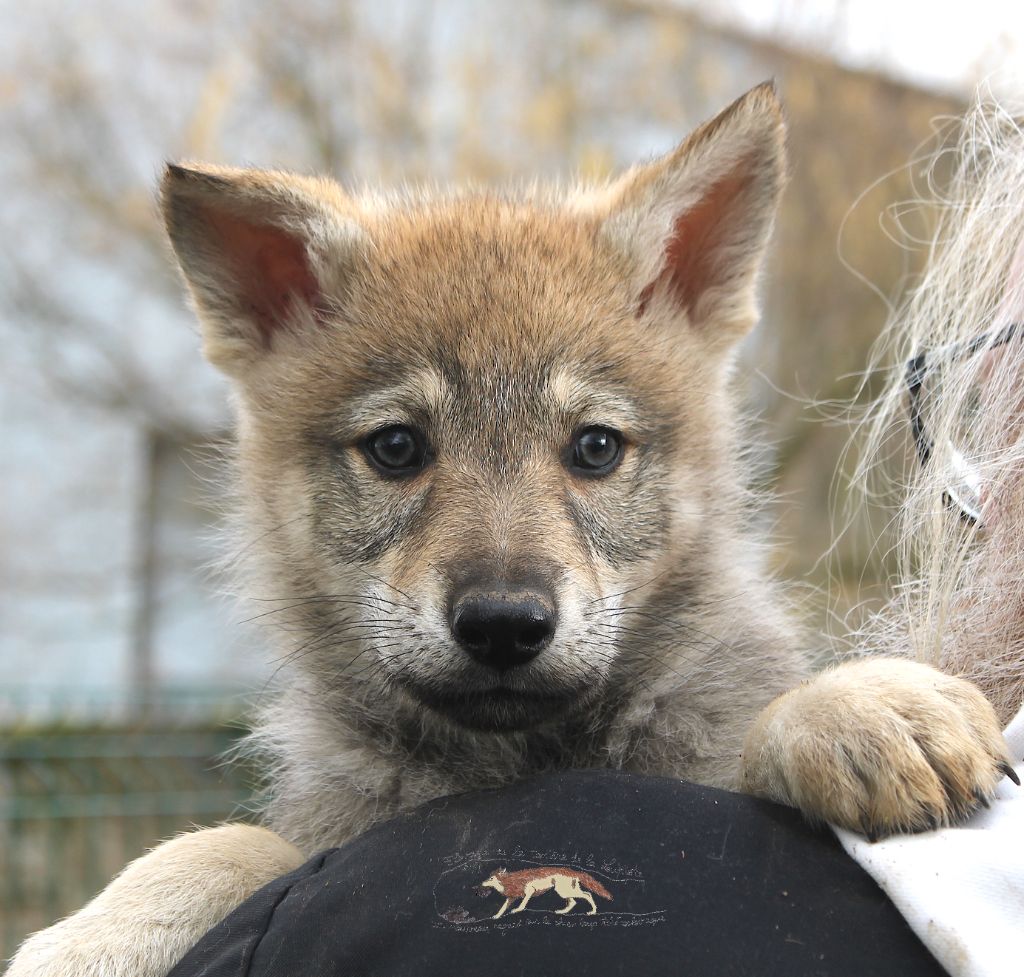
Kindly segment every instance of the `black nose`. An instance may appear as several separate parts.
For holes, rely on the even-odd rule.
[[[453,601],[450,616],[451,630],[457,641],[476,661],[501,672],[527,663],[537,656],[551,641],[555,631],[556,616],[552,602],[546,595],[529,591],[471,589],[464,592]]]

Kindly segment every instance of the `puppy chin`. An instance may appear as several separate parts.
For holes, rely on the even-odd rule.
[[[460,727],[478,732],[499,734],[525,731],[564,720],[584,708],[592,698],[585,690],[575,689],[538,692],[514,690],[503,686],[487,690],[471,690],[413,685],[406,685],[406,691],[420,704]]]

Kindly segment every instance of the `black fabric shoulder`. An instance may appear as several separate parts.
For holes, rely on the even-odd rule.
[[[829,831],[809,828],[795,811],[744,796],[669,780],[602,771],[579,771],[541,776],[500,789],[440,799],[374,829],[267,886],[215,928],[176,967],[171,977],[449,977],[453,975],[686,975],[690,977],[866,977],[935,977],[944,973],[870,877],[845,854]]]

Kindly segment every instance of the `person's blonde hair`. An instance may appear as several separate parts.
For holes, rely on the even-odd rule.
[[[901,500],[896,521],[898,581],[892,600],[859,637],[866,649],[909,655],[976,681],[987,694],[1005,723],[1017,712],[1024,697],[1024,335],[1024,134],[1021,111],[984,93],[926,161],[924,208],[937,218],[929,241],[927,269],[902,305],[896,309],[876,351],[876,363],[888,363],[888,380],[866,421],[860,473],[866,484],[883,472],[891,480],[894,434],[905,451],[897,474]]]

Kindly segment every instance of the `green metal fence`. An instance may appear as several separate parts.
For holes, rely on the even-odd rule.
[[[82,906],[128,862],[163,839],[197,825],[208,825],[230,818],[243,818],[251,793],[245,771],[220,759],[239,735],[238,724],[192,717],[187,724],[159,709],[151,709],[146,718],[94,726],[36,726],[0,729],[0,961],[8,958],[25,935]]]

